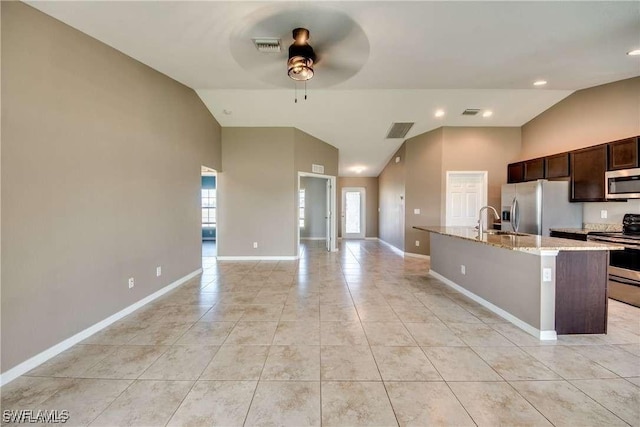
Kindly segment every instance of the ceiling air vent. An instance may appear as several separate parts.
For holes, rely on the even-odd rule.
[[[280,39],[274,38],[256,38],[252,39],[255,46],[258,51],[265,53],[277,53],[281,51]]]
[[[465,109],[462,113],[463,116],[474,116],[478,114],[481,110],[479,109]]]
[[[406,122],[404,123],[393,123],[387,134],[386,139],[395,139],[404,138],[414,124],[413,122]]]

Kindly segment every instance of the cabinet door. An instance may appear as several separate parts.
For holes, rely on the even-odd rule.
[[[638,167],[638,138],[636,137],[613,142],[608,144],[608,170],[614,170],[634,168]]]
[[[571,202],[598,201],[606,201],[605,196],[605,187],[604,176],[607,165],[607,145],[601,145],[574,151],[570,153],[571,183]]]
[[[558,155],[549,156],[545,159],[546,167],[546,178],[558,178],[569,177],[570,173],[569,162],[569,153],[556,154]]]
[[[524,162],[524,181],[531,181],[539,179],[543,179],[545,176],[545,165],[544,158],[529,160]]]
[[[508,167],[508,183],[514,183],[523,182],[524,178],[524,165],[522,161],[517,163],[509,164]]]

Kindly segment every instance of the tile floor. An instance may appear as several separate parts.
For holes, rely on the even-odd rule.
[[[609,302],[609,335],[563,336],[555,343],[541,342],[427,275],[427,261],[399,257],[377,241],[343,241],[340,253],[327,254],[318,243],[306,244],[300,262],[218,262],[208,255],[203,258],[204,274],[6,385],[2,390],[2,409],[65,409],[71,412],[68,425],[116,426],[305,425],[347,426],[428,425],[489,425],[640,426],[640,310],[614,301]]]

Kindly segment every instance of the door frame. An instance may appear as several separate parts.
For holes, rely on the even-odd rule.
[[[340,217],[342,236],[343,239],[366,239],[366,187],[343,187],[341,193],[341,210]],[[362,237],[349,238],[345,236],[346,232],[344,228],[342,227],[343,223],[344,213],[346,208],[345,203],[345,198],[344,196],[347,191],[362,191],[361,206],[361,231]]]
[[[329,197],[330,203],[328,207],[328,211],[330,224],[330,230],[328,230],[328,236],[331,240],[330,249],[331,252],[338,252],[337,241],[337,237],[336,214],[336,191],[337,177],[328,175],[305,172],[298,171],[297,182],[297,186],[295,198],[296,202],[295,203],[295,223],[297,240],[296,243],[298,257],[300,252],[300,230],[298,218],[299,212],[299,193],[301,186],[301,177],[309,177],[327,179],[330,183],[331,188]]]
[[[450,224],[450,215],[451,213],[449,208],[450,204],[451,197],[450,190],[450,177],[457,175],[480,175],[482,180],[481,203],[481,207],[486,206],[488,202],[488,171],[446,171],[445,190],[445,203],[444,207],[445,211],[444,219],[445,221],[444,225],[447,226]]]

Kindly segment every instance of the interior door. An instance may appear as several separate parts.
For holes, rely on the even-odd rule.
[[[482,173],[459,173],[451,172],[448,176],[447,189],[446,226],[476,226],[478,219],[478,211],[483,205],[484,194],[483,177]]]
[[[365,199],[366,195],[365,188],[359,187],[353,187],[349,188],[343,188],[342,193],[342,237],[346,239],[364,239],[366,227],[365,220]]]

